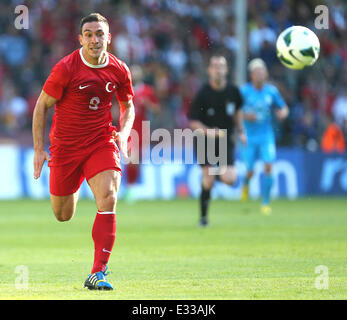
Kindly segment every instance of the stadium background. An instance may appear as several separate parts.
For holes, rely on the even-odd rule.
[[[192,97],[202,82],[206,80],[205,68],[209,54],[215,49],[224,51],[230,65],[230,79],[236,81],[239,75],[237,59],[238,37],[236,22],[236,0],[205,1],[195,0],[80,1],[56,0],[29,1],[19,0],[0,0],[0,299],[73,299],[112,299],[117,315],[124,310],[124,299],[197,299],[204,300],[249,299],[346,299],[347,287],[346,265],[347,240],[346,196],[347,188],[347,152],[326,154],[321,149],[322,136],[331,118],[346,132],[346,91],[347,63],[346,1],[248,0],[246,26],[247,53],[242,53],[245,60],[260,56],[265,60],[270,70],[272,80],[279,88],[290,108],[290,117],[282,126],[276,125],[277,142],[279,146],[278,159],[274,167],[275,179],[274,194],[284,198],[272,202],[273,214],[265,217],[259,213],[259,201],[242,202],[219,199],[211,201],[209,228],[198,228],[198,201],[187,196],[196,196],[200,191],[199,166],[176,163],[143,164],[137,194],[153,201],[140,201],[130,204],[122,200],[117,203],[117,239],[109,264],[109,279],[116,289],[108,294],[83,290],[83,282],[91,269],[93,250],[91,231],[96,210],[95,201],[88,199],[79,200],[75,217],[68,222],[57,222],[52,212],[48,191],[48,167],[44,167],[42,178],[33,180],[31,122],[33,109],[40,90],[53,65],[63,56],[79,46],[76,39],[80,17],[94,11],[104,14],[110,21],[113,38],[110,50],[131,65],[139,64],[144,68],[147,83],[153,85],[160,100],[161,114],[148,114],[152,130],[163,128],[170,130],[187,127],[186,114]],[[321,42],[321,56],[314,66],[303,71],[291,71],[280,65],[275,55],[275,40],[280,31],[292,24],[305,25],[317,33]],[[329,30],[316,30],[313,25],[315,18],[314,9],[317,4],[327,4],[329,9]],[[14,29],[14,7],[24,3],[29,9],[29,30]],[[212,196],[238,199],[240,183],[233,189],[216,183]],[[261,164],[257,164],[257,173],[251,185],[251,196],[258,197]],[[90,197],[89,187],[82,185],[81,196]],[[237,161],[240,174],[244,173],[243,162]],[[124,178],[120,190],[120,197],[126,188]],[[222,304],[230,310],[234,310],[236,305]]]
[[[209,54],[216,48],[227,56],[230,67],[230,80],[236,82],[235,63],[239,45],[236,33],[235,1],[169,1],[138,0],[134,1],[101,0],[71,1],[60,0],[26,1],[5,0],[0,2],[0,157],[2,165],[0,171],[0,199],[10,199],[24,197],[43,198],[48,197],[48,170],[45,166],[41,180],[35,182],[32,177],[32,144],[31,125],[34,106],[43,84],[54,64],[79,46],[77,39],[79,19],[90,12],[99,12],[109,19],[112,38],[110,51],[123,60],[130,66],[137,64],[143,67],[146,82],[153,86],[160,101],[161,111],[158,115],[148,113],[152,129],[163,128],[170,130],[187,127],[187,113],[192,98],[201,84],[206,79],[205,68]],[[347,156],[344,148],[338,152],[328,153],[322,150],[321,143],[324,133],[331,123],[336,123],[347,138],[347,46],[346,3],[342,1],[319,1],[249,0],[247,8],[247,60],[257,57],[263,58],[269,69],[272,82],[276,84],[290,107],[290,118],[282,124],[275,123],[278,147],[278,160],[275,166],[276,183],[272,195],[293,198],[310,194],[345,194],[347,190]],[[159,165],[144,165],[138,183],[137,194],[146,199],[198,196],[199,191],[199,169],[195,166],[171,163]],[[291,71],[284,68],[276,57],[275,42],[279,33],[292,24],[307,26],[317,33],[321,43],[321,55],[315,66],[301,71]],[[17,4],[25,4],[29,9],[29,30],[16,30],[13,22],[16,16],[14,9]],[[317,30],[314,25],[315,18],[314,7],[319,4],[327,4],[329,9],[329,29]],[[240,182],[233,189],[217,183],[213,197],[239,198]],[[261,164],[251,187],[251,196],[259,196]],[[91,197],[90,191],[83,185],[81,196]],[[241,177],[244,172],[243,163],[237,161]],[[120,192],[120,198],[125,188],[124,182]]]

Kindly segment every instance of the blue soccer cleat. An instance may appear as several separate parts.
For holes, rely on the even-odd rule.
[[[112,290],[114,289],[112,285],[107,281],[106,276],[109,273],[106,273],[107,266],[105,270],[106,271],[102,271],[94,273],[89,275],[84,284],[84,287],[86,287],[90,290]]]

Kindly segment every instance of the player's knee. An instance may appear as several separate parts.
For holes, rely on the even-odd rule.
[[[228,185],[234,185],[237,181],[238,175],[237,177],[237,172],[235,168],[229,168],[224,171],[225,172],[220,174],[219,179],[224,183]]]
[[[74,212],[71,210],[53,209],[54,214],[56,218],[59,222],[63,222],[71,220],[73,216]]]
[[[57,216],[56,217],[59,222],[65,222],[71,220],[71,217]]]
[[[203,179],[202,181],[202,185],[205,190],[208,190],[212,189],[212,188],[214,184],[214,179]]]
[[[68,213],[65,209],[65,211],[63,210],[59,210],[61,211],[54,211],[55,216],[56,218],[59,222],[63,222],[71,220],[72,216],[73,216],[73,212],[68,211]]]
[[[235,184],[237,180],[237,174],[231,174],[227,176],[221,176],[220,179],[222,182],[226,184],[231,186]]]
[[[67,221],[71,220],[75,212],[78,193],[76,193],[76,194],[68,196],[61,196],[63,197],[51,195],[51,203],[54,214],[57,220],[61,222]]]
[[[99,208],[99,210],[108,211],[114,211],[116,206],[117,199],[117,195],[116,191],[110,191],[103,196],[101,202],[101,208]]]
[[[203,167],[202,176],[202,185],[205,190],[209,190],[212,189],[213,186],[215,181],[215,175],[209,172],[209,167]]]
[[[235,168],[236,167],[229,167],[225,168],[222,168],[222,169],[219,176],[219,180],[228,185],[231,186],[235,184],[237,180],[237,172]]]

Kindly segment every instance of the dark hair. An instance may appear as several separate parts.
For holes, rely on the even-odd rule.
[[[208,65],[210,65],[213,58],[221,58],[225,59],[225,60],[228,65],[228,61],[225,55],[218,53],[214,53],[209,56]]]
[[[214,48],[210,53],[208,57],[208,64],[210,64],[211,60],[216,57],[216,58],[220,58],[221,57],[225,58],[226,62],[228,60],[227,57],[226,53],[220,48]]]
[[[109,25],[107,20],[105,17],[98,13],[92,13],[87,16],[83,17],[80,22],[79,31],[81,35],[82,33],[82,29],[84,24],[90,22],[104,22],[109,28]]]

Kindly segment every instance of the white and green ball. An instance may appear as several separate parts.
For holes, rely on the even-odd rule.
[[[288,68],[293,69],[302,69],[308,66],[312,66],[317,60],[319,56],[320,48],[320,43],[318,38],[314,32],[307,28],[302,26],[293,26],[286,29],[279,35],[276,43],[277,55],[282,64]]]

